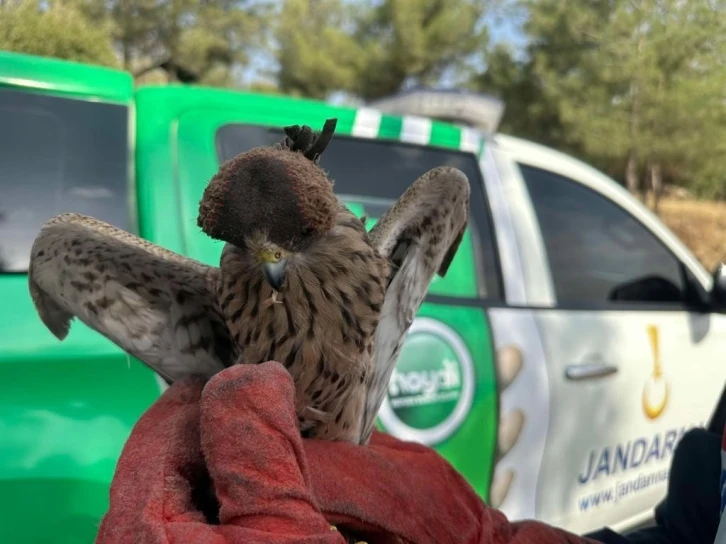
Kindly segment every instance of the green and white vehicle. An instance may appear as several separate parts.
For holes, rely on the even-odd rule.
[[[134,87],[129,73],[61,61],[0,52],[0,543],[91,542],[108,504],[108,489],[118,455],[134,423],[164,389],[159,376],[78,321],[62,344],[44,327],[33,307],[26,282],[30,247],[42,223],[59,212],[91,214],[169,249],[210,264],[218,264],[221,245],[203,235],[194,222],[203,188],[222,162],[249,148],[277,141],[285,124],[321,126],[326,118],[338,117],[337,133],[322,159],[340,197],[357,213],[374,219],[422,173],[438,165],[453,165],[465,172],[471,183],[471,222],[446,278],[436,278],[409,334],[379,416],[381,428],[397,436],[432,445],[465,476],[482,498],[514,518],[536,518],[580,533],[605,525],[623,529],[647,519],[663,496],[672,449],[687,428],[706,424],[719,400],[726,372],[720,360],[726,347],[723,289],[664,225],[611,179],[574,159],[538,145],[486,131],[379,108],[347,108],[314,101],[182,85]]]

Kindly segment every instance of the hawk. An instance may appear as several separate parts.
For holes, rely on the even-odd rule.
[[[209,266],[168,250],[97,219],[79,214],[61,214],[45,222],[32,245],[28,286],[36,309],[45,326],[59,339],[64,340],[75,317],[153,369],[169,383],[191,374],[209,377],[235,363],[257,364],[274,359],[284,365],[294,379],[299,427],[304,437],[367,444],[405,336],[435,274],[445,275],[461,241],[468,222],[470,186],[466,174],[452,167],[436,167],[415,180],[370,231],[334,194],[332,181],[318,163],[332,135],[337,120],[329,119],[319,134],[307,126],[286,126],[284,139],[275,145],[250,149],[223,164],[207,185],[199,205],[198,225],[208,236],[224,242],[219,266]]]

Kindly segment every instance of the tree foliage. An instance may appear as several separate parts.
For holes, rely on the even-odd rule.
[[[201,83],[218,86],[235,85],[234,68],[248,63],[250,51],[263,46],[264,35],[267,30],[274,5],[272,1],[265,2],[250,0],[138,0],[131,2],[124,0],[73,0],[90,20],[110,27],[114,44],[121,57],[123,66],[139,77],[156,68],[164,68],[171,80],[185,79],[181,72]]]
[[[430,0],[414,2],[403,0],[385,0],[373,8],[361,22],[356,32],[359,42],[363,44],[364,66],[359,75],[354,92],[365,99],[373,99],[387,96],[407,87],[418,86],[435,86],[447,72],[451,75],[465,66],[472,56],[483,55],[488,39],[487,30],[482,20],[486,4],[480,0]]]
[[[483,54],[487,39],[486,29],[482,22],[485,4],[479,0],[423,0],[416,2],[397,0],[352,3],[339,0],[285,0],[275,34],[277,43],[278,79],[282,90],[289,93],[323,98],[336,91],[345,91],[365,100],[379,98],[416,85],[435,85],[446,75],[459,69],[474,56]]]
[[[285,0],[275,30],[275,37],[278,44],[276,54],[279,67],[277,78],[280,89],[285,93],[321,99],[326,98],[331,92],[352,90],[363,67],[362,49],[352,32],[355,23],[352,10],[337,0]]]
[[[558,0],[528,0],[529,18],[526,29],[532,42],[532,68],[541,85],[546,101],[554,105],[570,142],[577,142],[588,157],[622,163],[622,175],[631,190],[637,192],[646,183],[658,193],[663,176],[687,182],[706,174],[706,164],[716,160],[716,136],[724,134],[724,94],[726,74],[723,56],[726,34],[726,17],[722,1],[620,0],[563,3]]]
[[[57,2],[43,3],[33,0],[26,0],[18,2],[4,2],[0,4],[0,49],[10,51],[109,66],[115,66],[117,62],[112,46],[108,27],[91,24],[75,6]]]

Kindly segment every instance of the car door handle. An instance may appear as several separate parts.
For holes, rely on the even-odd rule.
[[[615,373],[619,370],[616,366],[598,362],[568,365],[565,370],[566,379],[576,381],[599,378],[607,376]]]

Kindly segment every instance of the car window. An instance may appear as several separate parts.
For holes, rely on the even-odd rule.
[[[27,272],[30,250],[34,239],[43,223],[58,213],[75,212],[94,216],[127,231],[129,226],[127,201],[128,173],[128,109],[124,106],[47,96],[0,88],[0,272]]]
[[[559,305],[609,306],[626,303],[683,304],[685,291],[681,263],[646,227],[618,205],[592,190],[568,178],[520,163],[519,167],[533,204],[543,238],[557,298]]]
[[[480,170],[474,154],[451,150],[410,144],[393,141],[350,137],[339,135],[331,141],[322,158],[321,165],[334,181],[336,194],[344,200],[365,201],[365,213],[372,217],[378,217],[398,199],[416,178],[434,167],[446,165],[458,168],[466,174],[471,184],[470,212],[471,216],[470,227],[474,241],[476,274],[480,279],[479,296],[490,299],[501,298],[501,283],[489,209],[484,192]],[[266,127],[237,124],[221,126],[217,133],[217,148],[220,161],[224,162],[244,151],[256,146],[273,144],[283,137],[282,131]]]

